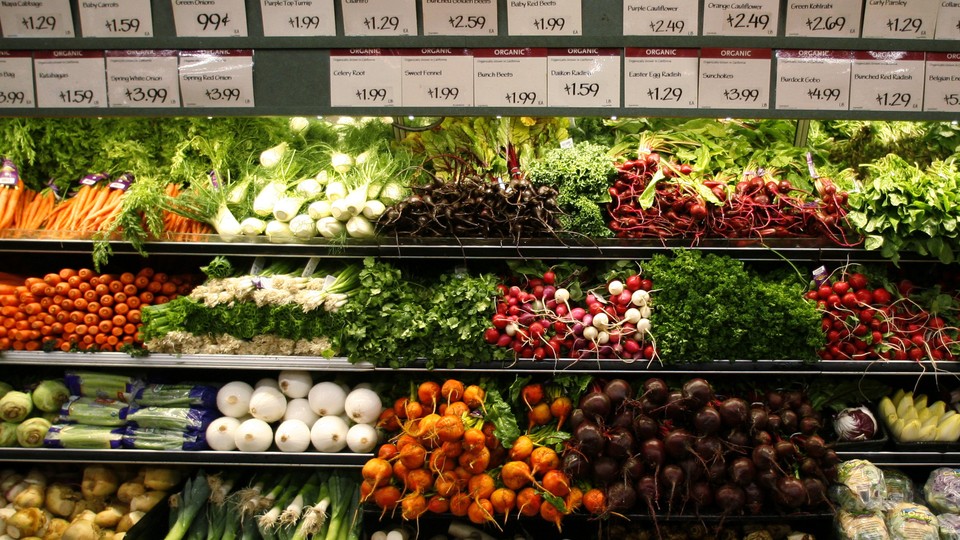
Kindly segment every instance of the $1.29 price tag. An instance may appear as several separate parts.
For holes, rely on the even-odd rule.
[[[696,108],[698,101],[698,90],[697,79],[699,64],[699,49],[652,49],[628,48],[625,52],[625,99],[625,108]]]
[[[34,93],[34,83],[32,54],[28,51],[0,51],[0,108],[35,108]]]
[[[401,63],[399,51],[388,49],[354,49],[349,50],[333,50],[330,54],[330,98],[332,107],[397,107],[401,105]]]
[[[179,107],[181,102],[178,81],[178,58],[175,50],[115,50],[106,52],[106,64],[109,106],[113,108],[141,107],[146,108],[160,108]]]
[[[653,2],[646,0],[623,0],[623,35],[651,35],[660,36],[679,35],[686,36],[697,35],[699,30],[699,0],[660,0]]]
[[[750,3],[742,2],[732,2],[728,3],[714,2],[708,2],[704,3],[703,30],[704,35],[759,36],[776,36],[779,24],[780,0],[754,0]]]
[[[180,51],[178,66],[180,87],[184,107],[255,107],[253,84],[253,52],[249,50],[202,50],[200,51]]]
[[[401,58],[402,74],[401,80],[402,90],[402,102],[404,107],[468,107],[474,105],[473,70],[473,60],[472,51],[464,49],[440,48],[438,49],[425,49],[405,50]]]
[[[735,109],[767,109],[769,105],[769,87],[771,64],[771,49],[750,49],[706,48],[701,50],[699,88],[699,107],[704,108]]]
[[[807,50],[777,50],[776,109],[791,110],[847,110],[849,106],[850,82],[853,53],[844,51]]]
[[[937,111],[960,112],[960,53],[926,53],[926,61],[923,111]]]
[[[860,33],[860,24],[863,2],[811,2],[803,0],[790,0],[787,5],[786,36],[818,37],[858,37]]]
[[[5,38],[29,38],[74,37],[74,23],[69,0],[32,0],[30,1],[5,1],[0,8],[0,27]]]
[[[923,52],[871,51],[856,51],[854,55],[851,84],[851,110],[898,111],[922,111],[925,61]]]
[[[498,34],[498,17],[497,2],[493,0],[463,0],[453,3],[443,0],[422,0],[423,20],[424,35],[453,35],[492,36]]]
[[[345,36],[392,36],[417,35],[417,23],[416,6],[414,0],[341,0],[341,6]]]
[[[547,48],[516,48],[512,49],[474,49],[474,82],[476,107],[544,107],[547,103]]]
[[[336,27],[333,0],[312,0],[308,1],[294,0],[261,0],[261,14],[264,36],[272,37],[289,36],[293,37],[316,36],[332,36],[336,34]]]
[[[172,0],[174,17],[177,36],[182,37],[247,37],[247,30],[246,9],[244,0]]]
[[[508,33],[512,36],[582,36],[582,0],[508,0]]]
[[[606,49],[581,48],[577,49],[549,49],[548,54],[548,107],[581,107],[596,108],[619,107],[621,102],[621,49]]]
[[[871,0],[866,3],[862,36],[864,38],[903,39],[932,39],[934,36],[939,5],[942,0]]]
[[[98,108],[107,106],[104,55],[103,51],[55,51],[37,51],[34,56],[34,71],[38,106],[44,108]]]
[[[92,2],[81,0],[79,4],[79,11],[82,33],[84,37],[122,38],[131,37],[153,37],[153,24],[150,0],[125,0],[121,2]]]

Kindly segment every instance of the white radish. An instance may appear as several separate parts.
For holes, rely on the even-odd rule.
[[[266,422],[275,422],[281,419],[286,409],[286,398],[280,390],[269,386],[266,386],[255,389],[251,398],[249,412],[254,418],[262,420]]]
[[[311,429],[305,423],[300,420],[293,419],[282,422],[277,428],[274,437],[274,441],[279,449],[283,452],[303,452],[307,450],[311,443]]]
[[[621,294],[624,289],[624,285],[621,281],[617,280],[612,280],[608,285],[607,290],[611,296],[617,296]]]
[[[339,385],[333,382],[326,381],[315,384],[308,393],[308,399],[311,410],[319,416],[338,415],[343,413],[347,392]]]
[[[378,435],[376,429],[372,426],[368,424],[356,424],[349,428],[347,435],[347,445],[353,453],[365,453],[372,452],[378,442]]]
[[[346,440],[349,429],[347,424],[343,419],[338,416],[324,416],[313,424],[310,435],[311,442],[317,451],[328,453],[332,453],[339,452],[345,448],[347,444]]]
[[[642,289],[639,289],[633,293],[631,297],[631,301],[634,305],[638,307],[642,307],[646,306],[649,300],[650,296],[648,292]]]
[[[568,302],[570,298],[570,294],[568,290],[564,288],[558,288],[554,294],[554,298],[558,304],[564,304]]]
[[[607,314],[602,312],[595,314],[592,320],[592,325],[601,331],[606,330],[609,326],[609,318]]]
[[[382,402],[379,396],[375,391],[365,388],[353,389],[347,396],[344,405],[344,409],[349,418],[358,423],[368,423],[372,422],[378,418],[382,410]]]
[[[268,423],[260,419],[252,418],[241,423],[235,431],[235,442],[238,449],[243,452],[263,452],[269,449],[273,441],[273,433]]]
[[[223,414],[231,417],[238,418],[248,414],[250,401],[254,388],[245,382],[241,381],[233,381],[220,388],[217,395],[217,408]]]
[[[236,449],[235,433],[241,424],[240,420],[229,416],[225,416],[217,419],[210,423],[205,433],[207,443],[213,451],[231,451]]]

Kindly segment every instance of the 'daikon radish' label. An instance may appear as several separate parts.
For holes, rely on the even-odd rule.
[[[479,107],[545,107],[547,102],[547,48],[514,48],[510,49],[474,49],[474,72],[475,104]]]
[[[0,51],[0,108],[31,108],[35,107],[34,94],[34,83],[32,54],[28,51]]]
[[[263,30],[264,35],[269,37],[292,36],[300,37],[307,36],[331,36],[336,35],[336,25],[333,0],[260,0]]]
[[[498,34],[498,12],[496,0],[458,0],[454,3],[447,0],[422,0],[423,28],[425,35],[458,35],[481,36],[494,36]]]
[[[697,108],[698,100],[698,90],[697,79],[699,67],[699,49],[647,48],[628,48],[625,52],[625,83],[624,107],[629,108],[673,108],[678,109]]]
[[[597,108],[619,107],[621,103],[621,49],[570,48],[572,49],[550,49],[548,53],[548,107]]]
[[[848,110],[852,59],[852,53],[844,51],[806,50],[777,50],[776,108],[786,110]]]
[[[87,37],[117,38],[138,37],[150,37],[154,36],[151,5],[149,0],[129,0],[109,2],[79,0],[79,14],[82,36]]]
[[[245,0],[172,0],[174,18],[177,37],[244,37],[248,35]]]
[[[582,0],[508,0],[508,33],[512,36],[579,36],[583,34],[582,25]]]
[[[855,38],[860,36],[860,25],[863,3],[858,1],[812,2],[805,0],[790,0],[787,5],[786,26],[786,36],[816,37],[838,37]]]
[[[75,37],[74,23],[69,0],[33,0],[29,1],[3,0],[0,4],[0,28],[4,38],[40,38]]]
[[[623,35],[682,36],[693,36],[699,34],[699,0],[623,0]]]
[[[341,0],[341,7],[345,36],[417,36],[417,18],[415,0]]]
[[[104,53],[100,51],[53,50],[55,51],[39,51],[34,54],[34,71],[38,106],[44,108],[98,108],[107,106]]]
[[[868,0],[864,12],[864,23],[862,33],[862,38],[903,39],[930,39],[934,37],[939,6],[942,0]]]

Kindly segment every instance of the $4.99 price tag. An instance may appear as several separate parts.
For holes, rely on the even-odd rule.
[[[742,2],[708,2],[704,3],[703,26],[703,35],[761,36],[775,36],[778,30],[779,22],[780,4],[779,0],[753,0],[749,4]]]
[[[34,72],[38,106],[44,108],[92,108],[107,107],[104,55],[102,51],[56,51],[37,51],[34,56]]]
[[[512,36],[582,36],[582,0],[508,0],[508,33]]]
[[[851,84],[851,110],[908,111],[920,111],[922,107],[925,68],[924,53],[920,52],[870,51],[856,51],[854,55]]]
[[[456,35],[493,36],[498,34],[498,17],[497,2],[493,0],[464,0],[454,3],[442,0],[422,0],[423,20],[424,35]]]
[[[341,0],[341,6],[345,36],[390,36],[417,35],[417,23],[416,6],[414,0]]]
[[[769,105],[769,87],[771,64],[771,49],[748,49],[706,48],[701,50],[699,88],[699,107],[704,108],[735,109],[767,109]]]
[[[628,48],[625,52],[625,108],[696,108],[698,101],[698,90],[697,79],[699,63],[699,49],[652,49]]]
[[[550,49],[548,53],[548,107],[581,107],[596,108],[619,107],[621,102],[621,49],[602,49],[583,48],[579,49]]]
[[[860,33],[860,24],[863,2],[841,1],[831,3],[821,2],[811,2],[804,0],[790,0],[787,5],[786,36],[818,37],[858,37]]]
[[[124,38],[129,37],[153,37],[153,24],[150,0],[125,0],[121,2],[92,2],[81,0],[79,4],[79,13],[82,33],[84,37]]]
[[[333,50],[330,54],[330,98],[332,107],[396,107],[401,105],[401,63],[399,51],[388,49],[360,49],[356,50]]]
[[[181,103],[178,80],[178,58],[176,52],[171,50],[116,50],[106,52],[106,63],[109,105],[113,108],[138,107],[149,108],[160,108],[179,107]]]
[[[862,38],[908,39],[933,39],[939,6],[942,0],[868,0],[865,7],[864,22],[862,33]]]
[[[285,0],[261,0],[261,14],[264,36],[274,37],[285,36],[332,36],[336,34],[336,27],[333,0],[315,0],[307,1]]]
[[[473,58],[471,50],[439,48],[441,49],[427,49],[405,50],[401,58],[402,74],[401,81],[403,107],[468,107],[474,105],[473,71]]]
[[[0,108],[31,108],[35,107],[34,94],[34,83],[32,54],[28,51],[0,51]]]
[[[646,0],[623,0],[623,35],[654,35],[658,36],[677,35],[690,36],[699,34],[699,0],[660,0],[653,2]]]
[[[249,50],[202,50],[200,51],[181,51],[179,57],[179,77],[183,106],[188,107],[255,107],[253,84],[253,52]]]
[[[177,36],[182,37],[247,37],[247,30],[246,9],[244,0],[172,0],[174,17]]]
[[[0,10],[0,27],[5,38],[25,38],[74,37],[74,23],[69,0],[33,0],[28,2],[4,2]]]
[[[777,50],[776,109],[793,110],[847,110],[849,106],[850,80],[853,53],[844,51],[805,50]]]
[[[474,82],[476,107],[545,107],[547,102],[547,48],[517,48],[513,49],[474,49]]]
[[[926,61],[923,111],[937,111],[960,112],[960,53],[926,53]]]

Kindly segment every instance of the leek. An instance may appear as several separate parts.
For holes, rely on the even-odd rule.
[[[195,477],[187,480],[184,490],[178,495],[179,503],[176,509],[176,521],[164,540],[180,540],[184,538],[197,515],[205,505],[210,494],[210,488],[202,469]]]

